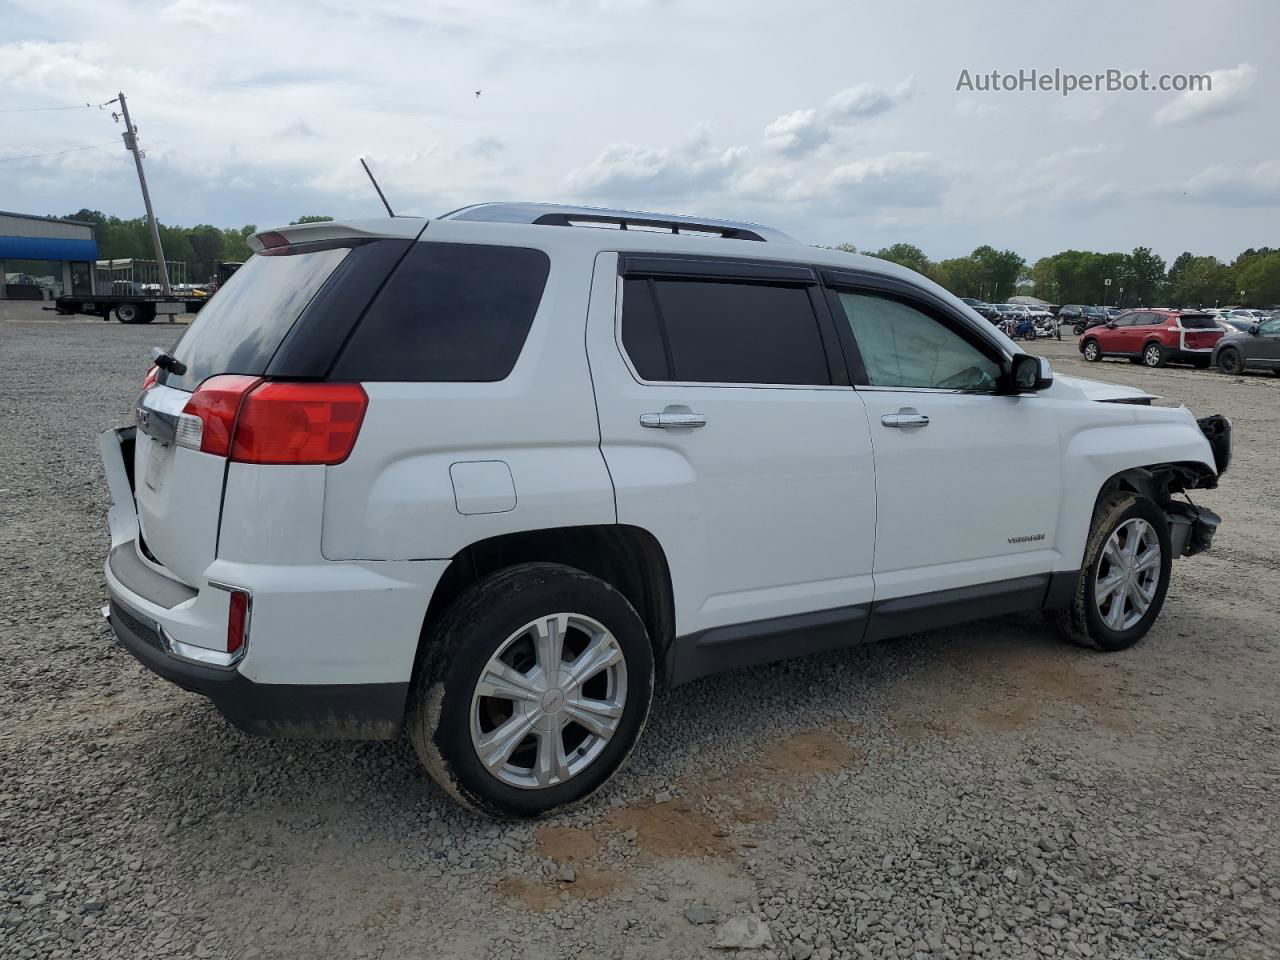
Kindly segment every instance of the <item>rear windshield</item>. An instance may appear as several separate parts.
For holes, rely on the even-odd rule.
[[[206,378],[219,374],[262,375],[294,322],[350,251],[348,246],[300,245],[254,255],[236,272],[197,315],[172,354],[188,368],[180,377],[168,372],[161,382],[178,389],[193,390]]]
[[[1212,330],[1219,329],[1218,325],[1214,318],[1207,314],[1184,314],[1179,317],[1179,322],[1184,329],[1194,330],[1198,329],[1203,330]]]

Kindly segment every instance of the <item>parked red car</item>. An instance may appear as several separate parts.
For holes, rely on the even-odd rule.
[[[1124,313],[1106,324],[1090,328],[1079,338],[1078,347],[1086,360],[1097,361],[1106,356],[1124,357],[1151,367],[1161,367],[1170,362],[1190,363],[1202,368],[1210,366],[1214,346],[1225,333],[1210,314],[1194,311],[1140,309]]]

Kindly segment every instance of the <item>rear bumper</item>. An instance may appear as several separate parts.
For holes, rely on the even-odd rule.
[[[103,569],[109,595],[108,618],[118,642],[152,672],[188,690],[207,696],[232,724],[250,734],[297,738],[378,739],[395,737],[400,730],[421,627],[431,593],[448,561],[362,562],[269,562],[267,555],[248,562],[219,557],[193,582],[183,583],[141,549],[131,467],[133,427],[101,434],[101,450],[112,502],[108,515],[112,547]],[[228,664],[225,649],[230,594],[210,583],[232,585],[252,592],[253,604],[248,638],[241,659]],[[299,536],[295,528],[283,523],[279,537]]]
[[[409,683],[336,684],[332,685],[255,683],[237,671],[205,666],[176,658],[166,650],[162,627],[113,597],[109,609],[109,622],[118,642],[150,671],[182,688],[208,697],[228,721],[247,734],[276,737],[335,739],[383,739],[395,737],[400,730]]]

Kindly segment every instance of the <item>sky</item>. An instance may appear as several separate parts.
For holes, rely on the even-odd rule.
[[[396,0],[174,0],[167,2],[0,0],[0,209],[48,215],[89,208],[129,218],[143,213],[136,176],[106,102],[124,90],[140,136],[157,216],[164,223],[270,227],[310,213],[346,218],[382,215],[357,159],[367,157],[397,213],[433,215],[486,199],[568,202],[750,220],[777,227],[806,242],[871,250],[900,240],[918,245],[933,259],[964,255],[980,244],[1015,249],[1030,261],[1063,249],[1124,250],[1147,245],[1170,261],[1184,250],[1231,259],[1243,248],[1280,245],[1280,2],[912,2],[682,2],[678,0],[467,0],[453,4]],[[1208,92],[982,91],[974,77],[1056,69],[1069,73],[1210,74]]]

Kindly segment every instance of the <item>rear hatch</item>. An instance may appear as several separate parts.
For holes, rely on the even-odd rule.
[[[219,423],[235,425],[234,408],[220,421],[207,415],[211,386],[236,381],[211,378],[238,374],[245,388],[262,379],[322,380],[354,322],[423,225],[422,220],[380,221],[389,236],[353,229],[354,236],[334,237],[338,223],[259,236],[268,244],[235,273],[198,314],[171,353],[178,365],[158,372],[156,382],[142,391],[135,410],[138,429],[134,460],[135,492],[143,555],[181,581],[196,587],[215,556],[228,458],[216,443]]]
[[[1182,328],[1185,346],[1189,349],[1211,349],[1225,333],[1210,314],[1181,314],[1178,319],[1179,324]]]

